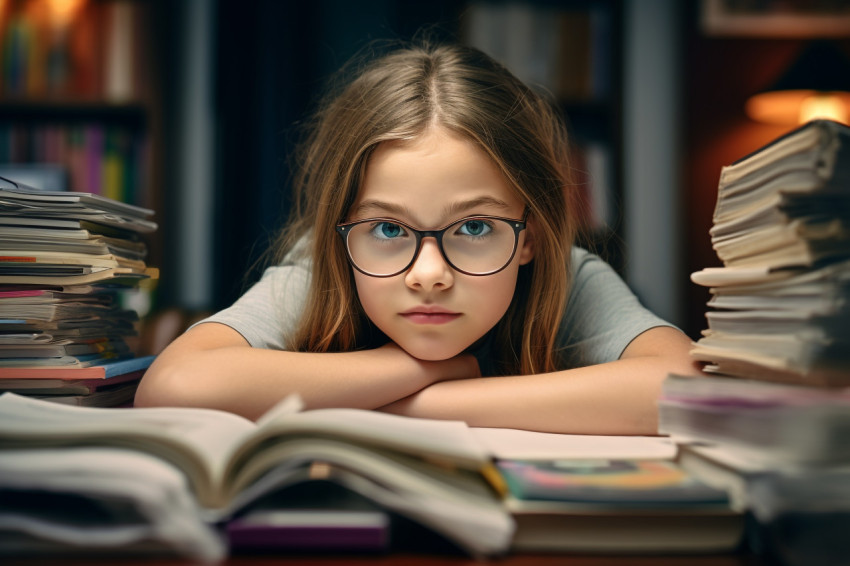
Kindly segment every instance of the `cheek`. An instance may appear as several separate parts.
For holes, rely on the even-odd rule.
[[[516,270],[510,268],[500,273],[494,275],[490,281],[482,281],[477,291],[471,294],[478,302],[482,311],[489,313],[489,321],[494,325],[500,320],[510,305],[516,289],[517,274]]]
[[[380,319],[387,301],[380,298],[385,297],[386,290],[382,289],[386,281],[385,279],[366,276],[356,271],[354,276],[357,295],[364,311],[368,318],[375,321]]]

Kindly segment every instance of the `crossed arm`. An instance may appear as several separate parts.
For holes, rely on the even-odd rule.
[[[136,406],[198,406],[227,410],[255,419],[288,394],[298,392],[308,408],[339,406],[373,409],[419,417],[463,420],[471,425],[586,434],[656,434],[657,426],[655,402],[663,379],[668,372],[693,373],[697,371],[688,356],[689,340],[679,331],[666,327],[651,328],[634,339],[616,362],[539,375],[481,378],[475,358],[465,355],[439,362],[417,360],[392,343],[374,350],[342,353],[299,353],[252,348],[237,331],[217,323],[204,323],[191,329],[166,348],[144,376],[136,397]]]
[[[669,327],[658,327],[645,331],[632,341],[617,361],[545,374],[456,380],[437,383],[418,392],[381,408],[385,411],[419,417],[463,420],[473,426],[497,427],[579,434],[657,434],[656,401],[659,395],[661,382],[669,372],[696,374],[700,372],[688,356],[690,341],[679,331]]]

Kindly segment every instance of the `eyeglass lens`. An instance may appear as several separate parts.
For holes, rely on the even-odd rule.
[[[474,274],[485,274],[502,269],[513,256],[516,239],[514,228],[507,220],[488,218],[465,218],[447,227],[442,234],[442,249],[448,261],[457,269]],[[352,225],[347,238],[349,253],[353,262],[363,271],[376,275],[387,275],[403,271],[412,261],[417,251],[417,235],[402,224],[384,220],[376,220]]]

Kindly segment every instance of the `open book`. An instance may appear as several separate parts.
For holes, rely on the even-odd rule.
[[[473,555],[491,555],[508,550],[514,525],[508,512],[501,506],[498,492],[485,478],[493,463],[463,422],[416,419],[354,409],[325,409],[300,412],[300,402],[294,397],[283,401],[256,423],[227,412],[198,408],[87,409],[67,407],[9,393],[0,396],[0,451],[4,453],[27,451],[34,454],[61,456],[68,466],[84,477],[89,469],[93,478],[112,466],[112,450],[102,450],[99,460],[74,459],[74,451],[81,448],[114,449],[117,458],[129,450],[180,469],[188,480],[189,495],[199,504],[197,517],[185,517],[185,523],[212,523],[225,520],[265,495],[303,481],[305,471],[318,461],[350,472],[351,481],[345,486],[380,504],[383,507],[418,522],[442,535]],[[50,457],[43,458],[44,468],[19,472],[51,476]],[[0,484],[14,480],[14,475],[0,461]],[[149,487],[144,484],[125,484],[123,495],[136,488],[141,495]],[[172,511],[163,507],[162,521]],[[61,484],[63,477],[52,478]]]

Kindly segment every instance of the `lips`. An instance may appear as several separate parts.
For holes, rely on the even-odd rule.
[[[443,307],[430,305],[428,306],[420,306],[409,309],[399,314],[407,321],[417,324],[444,324],[453,321],[462,316],[462,314]]]

